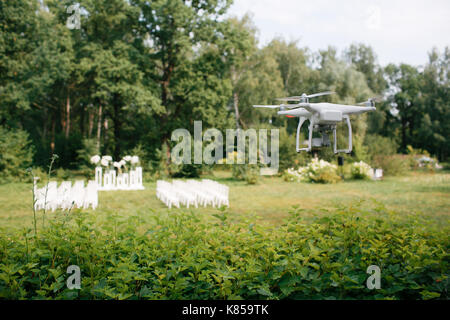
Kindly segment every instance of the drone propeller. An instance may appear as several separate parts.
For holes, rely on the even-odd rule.
[[[282,98],[278,98],[275,100],[286,101],[299,101],[315,97],[326,95],[334,94],[336,92],[329,91],[324,92],[307,95],[305,93],[300,96],[294,96]]]
[[[279,105],[253,105],[253,107],[258,108],[267,108],[274,109],[279,108],[283,109],[287,108],[289,109],[298,108],[299,106],[299,104],[281,104]]]
[[[366,101],[358,103],[356,104],[359,105],[363,105],[367,107],[375,107],[375,102],[380,102],[380,99],[376,97],[372,98],[370,98]]]
[[[280,105],[253,105],[253,107],[258,108],[272,108],[270,109],[280,108]]]

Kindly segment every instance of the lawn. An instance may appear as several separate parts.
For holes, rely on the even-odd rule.
[[[228,211],[231,218],[238,219],[250,217],[255,218],[262,224],[280,224],[288,215],[288,211],[294,206],[304,209],[303,214],[308,215],[334,209],[338,206],[348,206],[360,201],[363,208],[370,209],[382,204],[388,208],[400,213],[423,212],[448,224],[450,211],[450,173],[446,171],[439,173],[414,172],[402,177],[387,177],[381,181],[347,181],[330,185],[286,182],[280,177],[264,177],[255,185],[248,185],[244,182],[233,180],[229,171],[215,171],[213,175],[205,176],[230,186],[230,207]],[[179,209],[167,209],[155,196],[156,182],[147,182],[144,191],[105,191],[99,192],[99,205],[96,211],[90,209],[85,211],[95,213],[116,213],[120,216],[139,214],[143,215],[148,214],[148,207],[158,212],[172,212]],[[0,226],[14,229],[32,225],[32,199],[31,184],[19,183],[0,185]],[[206,215],[218,212],[213,207],[194,209],[180,209],[193,211],[199,214]],[[57,211],[49,214],[49,218],[52,214],[61,214]]]

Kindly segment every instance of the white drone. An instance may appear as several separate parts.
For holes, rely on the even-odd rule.
[[[367,99],[369,100],[358,104],[363,106],[345,105],[329,103],[310,103],[309,98],[332,94],[335,92],[325,92],[308,95],[304,93],[300,96],[296,96],[276,99],[288,102],[298,102],[294,104],[266,105],[255,105],[252,107],[271,108],[280,108],[279,115],[285,115],[289,117],[299,117],[299,123],[297,128],[296,145],[296,151],[299,152],[303,151],[310,152],[313,146],[319,148],[323,146],[330,146],[329,133],[333,130],[334,140],[334,153],[339,153],[344,152],[349,154],[352,150],[352,130],[349,116],[352,114],[360,114],[369,111],[376,110],[373,99]],[[336,128],[338,123],[345,119],[348,127],[348,149],[337,150],[337,145]],[[309,137],[306,143],[307,147],[303,148],[300,147],[300,131],[303,124],[307,120],[309,120]],[[321,132],[321,138],[313,138],[313,132]]]

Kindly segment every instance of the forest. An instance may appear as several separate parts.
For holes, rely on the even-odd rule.
[[[204,128],[280,128],[280,146],[281,162],[291,164],[296,156],[294,148],[296,121],[278,116],[273,112],[253,109],[252,104],[272,104],[277,97],[330,90],[337,94],[315,100],[350,104],[378,97],[377,110],[355,120],[353,158],[383,167],[383,160],[375,160],[377,156],[422,150],[444,162],[448,160],[450,144],[449,70],[450,52],[448,47],[442,52],[435,48],[429,48],[429,59],[421,66],[402,64],[379,65],[375,49],[365,44],[355,42],[341,52],[331,46],[317,52],[310,50],[307,43],[277,38],[265,45],[258,44],[258,32],[249,14],[239,19],[226,14],[232,0],[158,0],[149,2],[138,0],[80,0],[80,29],[69,29],[67,8],[73,1],[51,0],[0,1],[0,174],[4,179],[23,176],[27,167],[46,167],[53,153],[60,156],[54,167],[79,170],[93,154],[110,154],[119,159],[129,153],[138,154],[144,162],[146,171],[176,173],[181,169],[168,168],[171,132],[178,128],[193,129],[193,121],[201,119]]]

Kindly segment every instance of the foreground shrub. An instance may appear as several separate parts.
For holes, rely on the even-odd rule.
[[[355,162],[351,164],[351,169],[350,167],[351,175],[352,179],[371,179],[371,169],[372,169],[369,165],[362,161],[358,162]]]
[[[305,220],[300,210],[294,210],[284,224],[278,227],[257,226],[254,221],[232,222],[224,211],[214,217],[173,211],[168,215],[162,212],[154,213],[150,211],[127,217],[119,217],[113,214],[87,214],[76,211],[66,217],[62,213],[45,229],[38,229],[37,237],[30,233],[8,233],[6,229],[0,233],[0,297],[10,299],[272,299],[448,299],[449,227],[432,222],[429,217],[415,214],[399,215],[379,206],[372,213],[354,207],[337,209],[333,212]],[[381,267],[381,290],[366,289],[367,268],[370,264]],[[68,265],[78,265],[81,270],[81,290],[69,290],[66,286]]]

